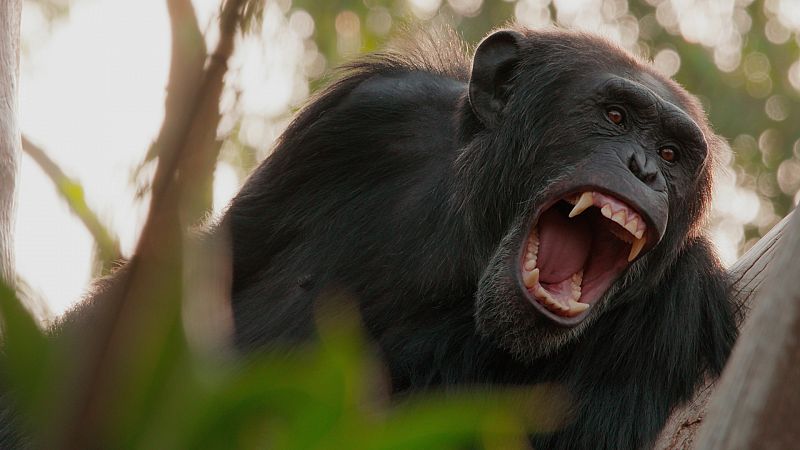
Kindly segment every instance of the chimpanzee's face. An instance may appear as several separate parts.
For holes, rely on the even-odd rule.
[[[520,106],[529,117],[513,122],[539,123],[535,145],[515,151],[530,152],[530,170],[540,173],[531,189],[529,205],[509,230],[485,272],[477,296],[477,326],[517,354],[530,358],[552,351],[580,333],[607,308],[627,293],[634,293],[648,267],[648,258],[666,259],[684,245],[689,232],[697,226],[709,187],[707,141],[700,124],[703,119],[691,116],[692,107],[680,101],[690,97],[675,86],[635,67],[592,73],[589,64],[579,77],[575,68],[559,81],[558,91],[545,95],[515,97],[531,80],[521,76],[509,76],[501,91],[505,107],[496,109],[506,114],[524,98],[549,99],[546,103]],[[478,116],[483,115],[479,94],[474,96]],[[480,64],[480,47],[474,64]],[[496,118],[486,126],[502,122]],[[506,45],[501,51],[514,51]]]

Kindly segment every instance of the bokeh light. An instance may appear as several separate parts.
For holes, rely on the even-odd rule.
[[[658,52],[653,59],[653,63],[658,70],[664,75],[668,77],[674,76],[680,68],[681,60],[679,54],[674,50],[666,47]]]

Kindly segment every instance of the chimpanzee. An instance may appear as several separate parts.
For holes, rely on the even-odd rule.
[[[718,375],[737,336],[728,281],[702,228],[709,209],[714,162],[725,143],[711,130],[697,100],[646,63],[604,39],[577,31],[509,29],[494,31],[479,44],[470,65],[459,42],[434,37],[355,60],[296,116],[271,154],[251,176],[222,219],[232,234],[233,258],[232,298],[237,344],[243,350],[264,349],[276,342],[296,342],[314,334],[312,312],[315,300],[330,291],[345,292],[357,300],[364,324],[389,367],[393,393],[468,385],[560,383],[572,397],[568,423],[557,432],[532,436],[536,449],[641,448],[651,444],[673,408],[690,397],[704,375]]]
[[[702,228],[709,209],[714,162],[725,143],[712,132],[696,99],[642,61],[602,38],[578,32],[511,28],[493,32],[479,44],[470,63],[459,40],[421,34],[401,48],[368,56],[347,65],[338,79],[316,96],[285,131],[271,155],[256,169],[219,222],[232,237],[232,299],[236,345],[243,351],[261,350],[314,337],[314,303],[332,293],[344,293],[356,300],[367,332],[382,354],[396,395],[433,388],[446,389],[478,385],[559,384],[569,397],[567,421],[556,431],[531,436],[535,449],[632,449],[650,446],[673,408],[690,397],[703,377],[719,375],[737,334],[728,280]],[[0,408],[0,443],[19,442],[9,408]],[[72,312],[62,323],[79,324],[104,299],[95,299]]]

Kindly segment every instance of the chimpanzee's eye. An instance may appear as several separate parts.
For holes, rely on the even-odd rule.
[[[624,121],[624,113],[618,108],[613,107],[606,110],[606,114],[607,118],[616,125],[622,125]]]
[[[670,147],[664,147],[659,150],[659,156],[664,160],[668,162],[676,162],[678,157],[677,152],[674,148]]]

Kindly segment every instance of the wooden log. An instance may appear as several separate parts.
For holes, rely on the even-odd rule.
[[[794,448],[800,440],[797,435],[800,428],[790,426],[800,408],[800,403],[796,398],[800,390],[786,382],[800,380],[800,352],[798,326],[800,315],[800,276],[796,273],[800,266],[800,216],[790,213],[730,268],[740,325],[744,324],[741,335],[721,379],[715,385],[714,380],[708,380],[689,403],[675,410],[654,446],[655,449],[778,448]],[[784,418],[768,414],[765,401],[768,395],[780,395],[787,409],[783,409]],[[787,429],[761,440],[753,440],[768,430],[778,431],[781,425]],[[775,422],[764,423],[767,416]],[[789,437],[795,440],[780,441]]]

